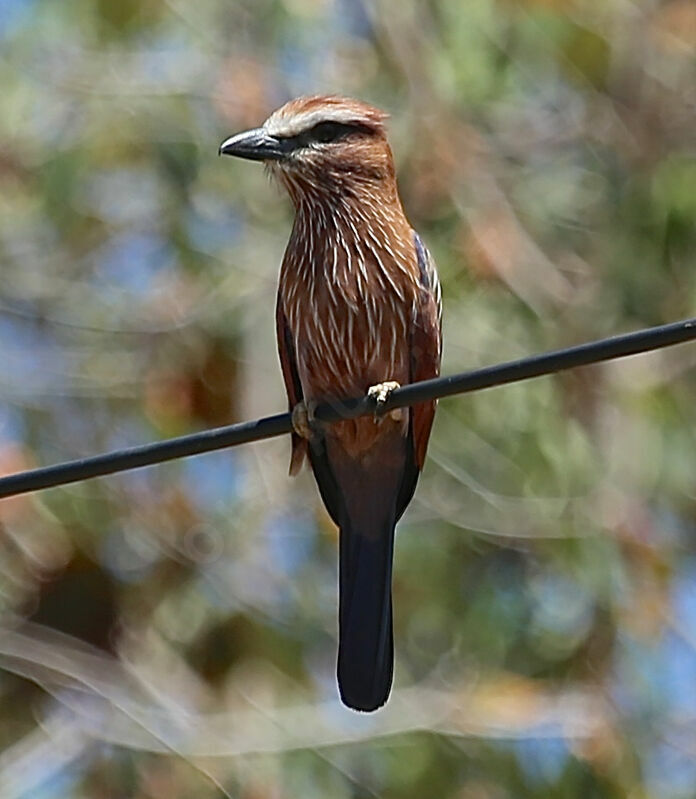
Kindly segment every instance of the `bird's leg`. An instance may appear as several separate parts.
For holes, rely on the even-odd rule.
[[[382,409],[392,392],[400,387],[399,383],[395,381],[387,381],[374,385],[368,388],[367,392],[367,396],[371,398],[376,404],[375,413],[375,417],[379,417],[382,413]],[[404,409],[398,408],[392,410],[388,415],[393,419],[398,421],[403,417]]]
[[[295,433],[304,439],[309,440],[313,438],[316,432],[315,410],[317,406],[317,402],[313,400],[299,402],[294,407],[291,413],[292,423]]]

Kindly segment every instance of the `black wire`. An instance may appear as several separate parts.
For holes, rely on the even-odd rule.
[[[696,318],[643,330],[451,376],[428,380],[401,387],[391,394],[381,410],[386,411],[442,397],[471,392],[616,358],[623,357],[696,339]],[[0,498],[11,496],[159,463],[289,433],[293,429],[290,414],[285,413],[257,420],[209,430],[189,435],[10,475],[0,479]],[[365,396],[319,406],[315,414],[318,420],[329,422],[375,413],[375,402]]]

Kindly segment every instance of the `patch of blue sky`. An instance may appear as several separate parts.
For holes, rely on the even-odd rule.
[[[195,202],[186,215],[186,230],[189,241],[193,249],[212,256],[217,256],[236,241],[244,233],[244,221],[242,216],[231,210],[229,203],[225,205],[209,202]]]
[[[567,746],[559,731],[559,737],[527,738],[512,742],[512,747],[519,764],[530,781],[536,786],[553,785],[559,780],[568,762],[570,754]]]
[[[582,586],[560,574],[545,574],[536,579],[532,580],[530,586],[533,599],[533,623],[538,629],[568,636],[575,636],[586,631],[591,622],[592,612],[591,596]]]
[[[284,77],[285,84],[290,88],[290,95],[278,98],[279,104],[298,94],[313,94],[322,89],[322,79],[326,84],[334,70],[332,66],[336,58],[335,52],[337,35],[330,28],[324,27],[304,31],[298,30],[279,45],[277,52],[277,69]],[[316,76],[320,76],[319,83]]]
[[[144,297],[153,290],[156,278],[165,270],[170,267],[175,259],[175,253],[164,237],[153,231],[146,232],[126,232],[114,235],[93,254],[95,261],[94,279],[96,284]]]
[[[660,665],[652,643],[644,642],[624,633],[619,635],[616,642],[612,675],[609,681],[611,695],[621,714],[625,718],[632,717],[636,719],[653,713],[658,705],[655,689],[660,683]]]
[[[145,227],[157,227],[167,195],[165,187],[157,175],[148,167],[140,168],[132,166],[92,172],[85,181],[75,199],[75,203],[81,211],[99,217],[109,224],[116,226],[136,226],[141,230]]]
[[[316,525],[312,514],[306,511],[294,512],[290,510],[286,510],[281,513],[274,514],[269,517],[265,527],[265,533],[267,537],[269,554],[273,565],[276,569],[284,574],[291,576],[295,575],[306,566],[314,550],[316,542]]]
[[[671,632],[663,636],[659,649],[659,657],[662,667],[662,671],[660,679],[662,684],[660,692],[664,697],[665,709],[679,714],[683,713],[696,714],[696,692],[694,688],[696,684],[696,650],[692,641],[688,641],[676,634]]]
[[[678,566],[678,572],[674,577],[671,584],[671,601],[674,617],[679,626],[692,641],[696,642],[696,558],[692,556],[681,559]],[[696,531],[692,530],[692,534]]]
[[[18,407],[4,403],[0,404],[0,442],[18,441],[22,441],[26,440],[27,431],[24,415]]]
[[[684,742],[675,741],[676,746],[671,746],[665,742],[658,742],[644,754],[643,761],[644,776],[647,789],[647,795],[658,797],[662,799],[691,799],[694,795],[694,787],[696,783],[696,760],[693,756],[692,737],[687,735]]]
[[[53,423],[43,423],[34,433],[41,447],[60,459],[78,457],[96,454],[97,441],[101,450],[114,449],[124,444],[111,446],[108,433],[112,432],[113,415],[103,407],[100,399],[76,400],[70,393],[69,376],[65,376],[68,388],[64,395],[60,395],[60,387],[64,384],[56,382],[46,387],[47,393],[55,393],[50,398],[50,412],[53,418]]]
[[[622,634],[618,640],[611,686],[611,695],[624,716],[637,720],[668,718],[672,713],[696,712],[696,696],[692,688],[696,683],[696,651],[692,645],[673,632],[665,631],[654,639],[640,639]]]
[[[92,409],[88,415],[100,426],[100,433],[105,436],[106,447],[111,450],[127,447],[136,446],[150,442],[153,438],[152,427],[140,414],[137,406],[131,414],[121,413],[115,417],[109,407],[100,413],[98,408]]]
[[[373,34],[373,27],[364,3],[351,0],[340,0],[327,11],[327,18],[317,18],[314,25],[301,27],[290,37],[286,37],[277,50],[277,69],[284,77],[286,85],[290,87],[290,95],[313,93],[322,90],[322,81],[324,90],[330,90],[329,83],[335,70],[337,46],[343,43],[346,34],[359,38],[370,39]],[[279,97],[278,102],[283,102],[290,97]],[[318,84],[316,76],[320,76]]]
[[[63,764],[57,758],[48,757],[40,759],[36,758],[32,761],[32,772],[26,781],[32,783],[24,789],[12,794],[17,799],[62,799],[79,795],[79,785],[83,778],[83,770],[81,764],[73,762]]]
[[[26,24],[31,20],[31,16],[37,4],[37,0],[0,0],[0,40],[8,39],[17,32],[17,30]]]
[[[44,329],[26,323],[22,318],[7,315],[0,317],[0,350],[3,354],[3,365],[6,378],[14,397],[31,394],[47,390],[47,386],[55,384],[56,376],[65,374],[65,358],[62,350]]]
[[[174,89],[183,84],[190,85],[198,74],[203,76],[205,70],[209,65],[208,56],[193,47],[181,36],[175,36],[160,31],[156,38],[143,43],[145,46],[138,52],[138,73],[151,82],[164,86],[171,85]]]
[[[182,481],[187,487],[189,496],[203,513],[227,512],[232,504],[238,497],[243,488],[243,482],[246,476],[242,460],[232,449],[188,458],[183,461],[183,472]]]
[[[353,36],[369,40],[373,38],[375,33],[373,25],[369,13],[363,0],[339,0],[335,5],[338,24],[340,28]]]

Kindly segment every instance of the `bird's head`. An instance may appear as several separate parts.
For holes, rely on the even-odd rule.
[[[273,112],[261,127],[239,133],[225,140],[220,146],[219,153],[264,162],[287,188],[296,203],[306,198],[348,195],[359,195],[366,191],[372,194],[395,193],[393,157],[386,138],[385,123],[387,116],[383,111],[357,100],[333,96],[308,96],[294,99]]]

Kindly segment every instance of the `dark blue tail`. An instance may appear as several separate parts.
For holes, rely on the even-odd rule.
[[[393,649],[391,584],[395,521],[393,515],[378,526],[375,519],[357,526],[349,521],[340,527],[340,571],[338,681],[343,703],[357,710],[372,711],[384,704],[389,696],[392,682],[394,657]]]
[[[374,451],[359,459],[350,458],[337,441],[318,437],[310,444],[309,453],[313,469],[324,503],[340,530],[339,575],[339,644],[337,676],[343,703],[356,710],[373,711],[385,703],[390,693],[394,664],[391,587],[395,525],[412,496],[418,475],[412,451],[411,436],[405,437],[397,427],[383,435]]]

